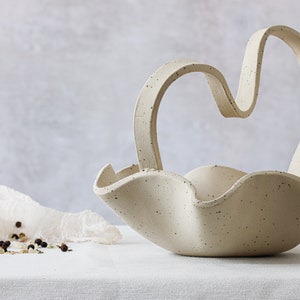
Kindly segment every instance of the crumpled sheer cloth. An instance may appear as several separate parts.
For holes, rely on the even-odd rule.
[[[5,240],[10,234],[24,232],[29,239],[40,238],[44,239],[50,242],[77,242],[92,241],[97,243],[110,244],[117,242],[121,237],[120,231],[115,226],[111,225],[100,215],[94,212],[87,210],[77,213],[68,213],[55,210],[41,205],[33,200],[28,196],[5,186],[0,186],[0,239]],[[15,223],[19,220],[22,224],[21,228],[16,228]]]

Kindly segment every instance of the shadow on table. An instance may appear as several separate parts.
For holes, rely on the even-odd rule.
[[[286,265],[300,265],[300,253],[288,252],[284,252],[286,253],[283,253],[271,256],[267,256],[245,257],[189,257],[189,258],[197,260],[202,259],[214,260],[215,261],[222,260],[222,263],[237,264],[266,264],[271,265],[269,264]],[[182,256],[172,253],[169,254],[180,257],[188,257],[186,256]]]
[[[251,257],[235,258],[231,258],[231,260],[238,260],[242,263],[263,264],[279,264],[290,265],[288,264],[295,265],[300,265],[300,253],[286,252],[287,253],[283,253],[271,256]]]
[[[224,265],[224,263],[235,264],[266,264],[271,265],[269,264],[278,265],[300,265],[300,245],[286,252],[274,255],[266,256],[239,257],[206,257],[188,256],[180,255],[173,253],[169,252],[169,255],[173,256],[173,258],[178,257],[178,258],[182,257],[184,261],[187,258],[189,258],[190,262],[195,262],[194,260],[198,261],[205,260],[211,260],[212,262],[221,261]]]

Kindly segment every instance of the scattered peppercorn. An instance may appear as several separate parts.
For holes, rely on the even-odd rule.
[[[4,245],[7,249],[11,244],[11,242],[9,241],[6,241],[5,240]]]
[[[22,224],[20,221],[17,221],[15,224],[16,227],[19,228],[23,225]]]
[[[14,239],[18,240],[19,238],[20,237],[16,234],[12,234],[11,238]]]
[[[48,246],[47,242],[42,241],[40,245],[41,247],[46,248]]]
[[[40,238],[37,238],[35,241],[35,242],[39,247],[41,245],[42,241]]]
[[[34,243],[30,241],[26,244],[22,244],[29,240],[27,236],[26,238],[26,234],[22,232],[18,234],[14,233],[9,235],[10,238],[14,240],[18,240],[19,241],[12,245],[14,246],[12,247],[23,249],[19,251],[8,249],[11,245],[11,241],[7,240],[8,241],[0,240],[0,254],[8,253],[12,254],[21,253],[43,253],[42,251],[38,249],[38,246],[44,248],[52,248],[56,247],[52,244],[49,244],[40,238],[35,239]],[[65,243],[61,243],[61,245],[57,245],[58,249],[59,247],[62,252],[72,251]],[[26,247],[27,245],[27,249],[25,248],[24,250],[24,246]]]
[[[63,243],[59,246],[58,246],[61,250],[63,252],[67,252],[68,250],[68,246],[65,244]]]

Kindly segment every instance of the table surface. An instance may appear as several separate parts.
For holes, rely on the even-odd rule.
[[[208,258],[179,256],[162,249],[146,240],[127,226],[118,226],[124,238],[116,245],[102,245],[91,243],[75,243],[69,244],[73,251],[64,253],[56,249],[49,249],[43,254],[33,254],[1,255],[0,287],[2,299],[133,299],[300,299],[300,245],[288,252],[272,257],[248,258]]]

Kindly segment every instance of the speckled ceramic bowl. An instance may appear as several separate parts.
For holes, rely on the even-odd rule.
[[[284,26],[274,26],[257,32],[249,40],[245,55],[237,100],[233,99],[223,75],[213,67],[190,60],[179,60],[166,64],[155,72],[146,83],[139,96],[136,107],[134,120],[135,138],[139,165],[133,165],[116,173],[110,165],[105,166],[100,172],[94,184],[94,191],[129,225],[145,237],[160,246],[178,254],[198,256],[252,256],[276,254],[290,249],[300,243],[300,147],[295,153],[288,172],[267,171],[248,174],[228,167],[218,166],[200,167],[183,176],[163,170],[158,147],[156,131],[156,121],[159,104],[164,93],[171,83],[184,74],[192,72],[201,72],[205,73],[213,95],[222,114],[226,117],[246,117],[250,115],[255,106],[258,89],[262,56],[265,43],[270,34],[283,39],[300,58],[300,34],[292,29]]]

